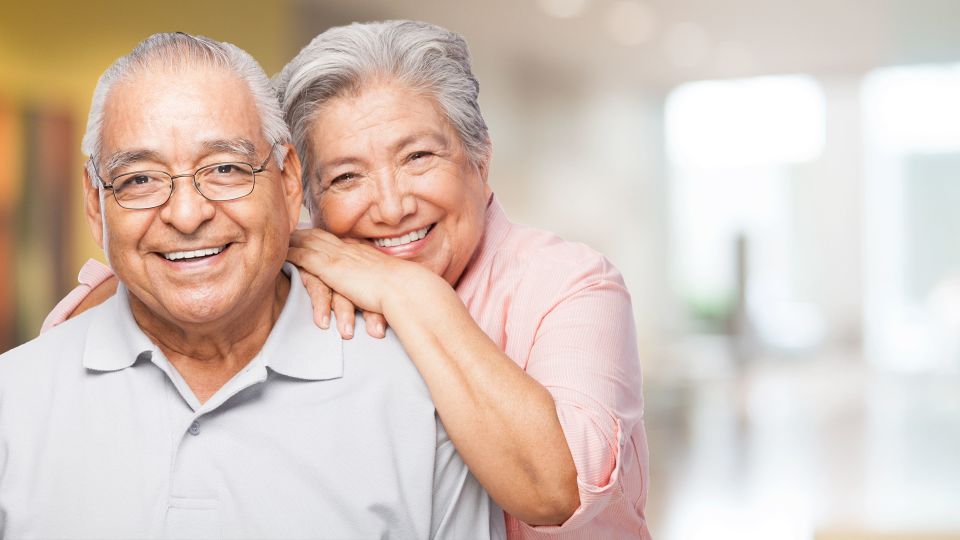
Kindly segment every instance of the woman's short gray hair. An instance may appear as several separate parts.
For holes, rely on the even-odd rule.
[[[291,60],[274,80],[284,114],[303,165],[303,181],[305,190],[309,190],[309,179],[314,170],[309,139],[310,125],[316,112],[328,100],[351,93],[359,94],[366,83],[391,78],[427,93],[436,100],[447,119],[456,130],[470,160],[477,166],[484,166],[492,151],[487,128],[478,104],[479,84],[472,73],[470,55],[466,42],[459,34],[425,22],[401,20],[369,23],[358,23],[329,29],[316,37]]]
[[[131,52],[115,61],[99,79],[94,92],[86,130],[81,145],[83,153],[93,158],[100,154],[102,139],[102,128],[105,103],[111,88],[118,82],[149,69],[168,69],[175,72],[187,66],[204,66],[227,70],[235,74],[247,84],[254,98],[260,119],[263,137],[271,144],[279,142],[274,151],[274,155],[279,167],[283,168],[285,149],[281,145],[291,140],[289,129],[283,119],[276,93],[261,66],[249,53],[230,43],[216,41],[206,37],[176,32],[154,34],[142,42]],[[90,174],[91,179],[96,183],[95,174]]]

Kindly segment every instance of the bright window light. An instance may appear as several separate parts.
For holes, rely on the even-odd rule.
[[[881,147],[903,153],[930,153],[960,150],[960,64],[953,65],[909,66],[878,70],[866,77],[863,88],[864,108],[867,113],[867,137]]]
[[[824,142],[824,100],[819,85],[810,76],[794,75],[719,81],[706,81],[684,84],[671,93],[666,106],[666,130],[668,155],[673,163],[694,163],[706,167],[727,166],[731,167],[771,164],[779,165],[813,160],[820,156]]]
[[[960,273],[960,248],[953,240],[960,224],[956,209],[960,204],[960,187],[956,181],[960,157],[960,63],[890,67],[874,70],[864,80],[862,88],[862,113],[864,124],[864,174],[870,188],[864,190],[865,233],[864,254],[864,343],[867,357],[874,365],[910,371],[960,370],[960,342],[955,314],[949,306],[958,304],[960,288],[955,285]]]

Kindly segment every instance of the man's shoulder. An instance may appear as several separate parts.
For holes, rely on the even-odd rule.
[[[388,328],[386,337],[380,339],[369,336],[362,313],[356,312],[352,339],[344,339],[340,336],[336,322],[332,320],[329,328],[320,328],[315,324],[310,299],[295,269],[287,268],[291,273],[291,289],[281,314],[262,349],[261,353],[270,369],[283,375],[310,380],[337,381],[325,390],[346,399],[357,399],[367,391],[375,392],[390,388],[386,396],[397,398],[396,391],[405,392],[406,400],[418,395],[432,407],[428,392],[422,378],[396,335]],[[324,393],[314,389],[314,395]]]
[[[7,384],[21,384],[35,376],[47,377],[58,371],[71,370],[82,372],[82,356],[90,325],[97,315],[99,307],[90,310],[51,329],[31,340],[0,355],[0,388]]]
[[[358,312],[356,316],[354,334],[351,339],[343,341],[344,360],[351,365],[364,371],[370,376],[379,377],[393,378],[394,382],[399,382],[395,377],[404,377],[412,384],[422,388],[426,393],[426,387],[416,367],[409,357],[398,336],[387,326],[384,338],[374,338],[369,335],[366,328],[366,323],[362,313]]]

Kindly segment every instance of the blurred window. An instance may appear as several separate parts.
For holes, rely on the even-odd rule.
[[[820,157],[824,142],[824,95],[818,83],[809,76],[795,75],[689,83],[676,88],[668,97],[665,116],[667,151],[670,165],[671,271],[674,285],[692,319],[705,331],[734,330],[741,314],[767,344],[787,348],[807,347],[816,343],[822,334],[822,324],[816,311],[796,299],[792,257],[792,186],[797,168]]]
[[[862,90],[864,133],[866,230],[865,247],[865,347],[868,358],[876,364],[891,368],[921,371],[960,367],[960,166],[960,64],[894,67],[875,70],[864,79]]]

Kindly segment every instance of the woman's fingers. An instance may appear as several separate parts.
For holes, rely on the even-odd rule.
[[[381,338],[385,337],[386,325],[386,320],[382,314],[374,312],[364,311],[364,317],[367,333],[372,337],[377,338]]]
[[[313,307],[313,315],[315,324],[319,327],[325,329],[329,328],[331,306],[333,291],[315,276],[301,270],[300,275],[303,283],[306,288],[311,300]]]
[[[337,325],[339,331],[343,339],[350,339],[354,336],[355,320],[355,305],[345,297],[334,292],[332,301],[334,313],[336,317]]]

